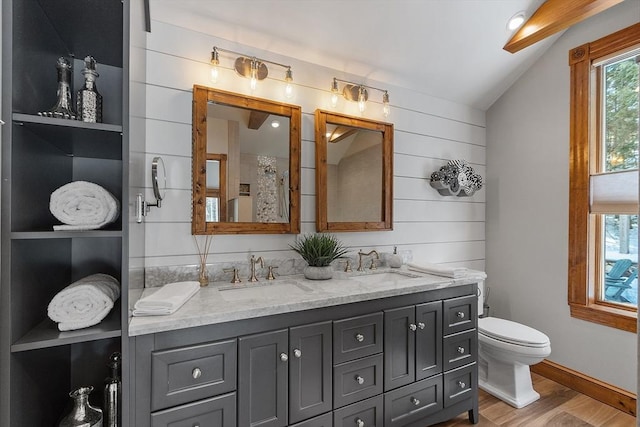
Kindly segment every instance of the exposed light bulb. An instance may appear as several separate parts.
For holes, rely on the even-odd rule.
[[[334,78],[331,87],[331,105],[334,109],[337,105],[338,101],[338,83],[336,78]]]
[[[292,76],[292,72],[290,68],[287,68],[286,74],[285,76],[285,80],[287,83],[285,89],[285,94],[286,98],[292,98],[293,94],[293,87],[292,83],[293,79]]]
[[[387,91],[386,90],[383,94],[383,111],[384,117],[388,117],[390,114],[389,96]]]
[[[366,110],[366,102],[365,89],[361,86],[359,87],[358,102],[358,108],[361,114],[362,113]]]
[[[250,77],[250,89],[252,92],[256,90],[257,85],[258,73],[258,67],[257,62],[254,58],[251,62]]]
[[[211,60],[210,79],[212,83],[217,83],[219,75],[219,67],[218,69],[219,62],[218,50],[215,46],[211,54]]]

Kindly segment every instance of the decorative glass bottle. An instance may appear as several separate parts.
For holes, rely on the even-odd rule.
[[[73,109],[71,92],[72,72],[72,66],[68,59],[64,57],[59,57],[56,64],[58,85],[57,92],[57,103],[49,110],[42,112],[38,112],[38,115],[48,117],[67,119],[76,120],[76,115]]]
[[[120,426],[121,390],[121,381],[119,372],[121,364],[121,353],[115,352],[111,354],[107,365],[110,369],[110,376],[105,380],[104,399],[104,427],[116,427]]]
[[[59,427],[103,427],[103,418],[101,410],[90,405],[88,398],[93,389],[92,385],[87,387],[81,387],[70,392],[69,395],[73,400],[73,407],[70,413],[65,416],[59,423]]]
[[[85,80],[83,88],[78,91],[77,96],[77,118],[83,122],[102,123],[102,97],[98,92],[96,86],[96,80],[99,75],[96,71],[96,62],[93,57],[89,56],[84,58],[85,67],[82,71]]]

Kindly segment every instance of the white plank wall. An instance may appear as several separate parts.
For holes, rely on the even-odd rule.
[[[394,170],[394,230],[387,232],[340,233],[338,237],[350,248],[388,252],[397,244],[399,251],[412,251],[413,259],[479,269],[484,269],[485,247],[485,189],[470,198],[442,197],[428,185],[428,176],[451,159],[466,159],[482,177],[486,175],[486,138],[484,112],[379,82],[368,81],[360,76],[350,76],[338,71],[229,42],[223,34],[210,35],[174,25],[165,16],[164,21],[154,20],[147,41],[146,107],[145,118],[146,141],[144,152],[147,181],[145,185],[146,198],[153,200],[150,182],[151,158],[161,155],[166,165],[168,190],[161,209],[152,208],[145,222],[145,259],[135,261],[150,267],[196,264],[198,259],[190,231],[191,211],[191,116],[192,88],[194,84],[211,86],[222,90],[248,94],[248,80],[239,77],[229,68],[235,58],[221,55],[221,75],[215,87],[209,81],[209,56],[214,45],[290,65],[293,71],[295,96],[290,100],[284,100],[283,68],[269,66],[270,76],[260,83],[254,96],[300,105],[303,111],[301,163],[302,233],[315,232],[314,111],[318,108],[330,110],[328,89],[333,76],[388,89],[391,98],[392,112],[388,120],[395,125]],[[228,261],[245,262],[250,253],[272,258],[293,258],[297,255],[288,249],[295,235],[219,235],[214,238],[209,262]],[[364,117],[385,121],[381,113],[381,94],[373,90]],[[355,104],[341,100],[334,111],[358,117]]]

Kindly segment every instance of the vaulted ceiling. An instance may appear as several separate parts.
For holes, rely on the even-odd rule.
[[[515,32],[507,29],[508,19],[523,10],[529,18],[544,0],[208,0],[151,0],[151,18],[181,25],[235,42],[321,65],[362,77],[363,82],[376,81],[406,88],[485,110],[553,43],[560,33],[554,35],[512,54],[502,48]]]

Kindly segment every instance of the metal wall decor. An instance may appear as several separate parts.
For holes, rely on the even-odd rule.
[[[456,196],[461,197],[472,196],[478,190],[482,188],[483,184],[483,180],[481,176],[474,171],[472,167],[468,165],[467,161],[463,160],[449,160],[446,165],[442,166],[439,170],[432,173],[430,179],[430,185],[437,190],[441,195],[448,196]]]

